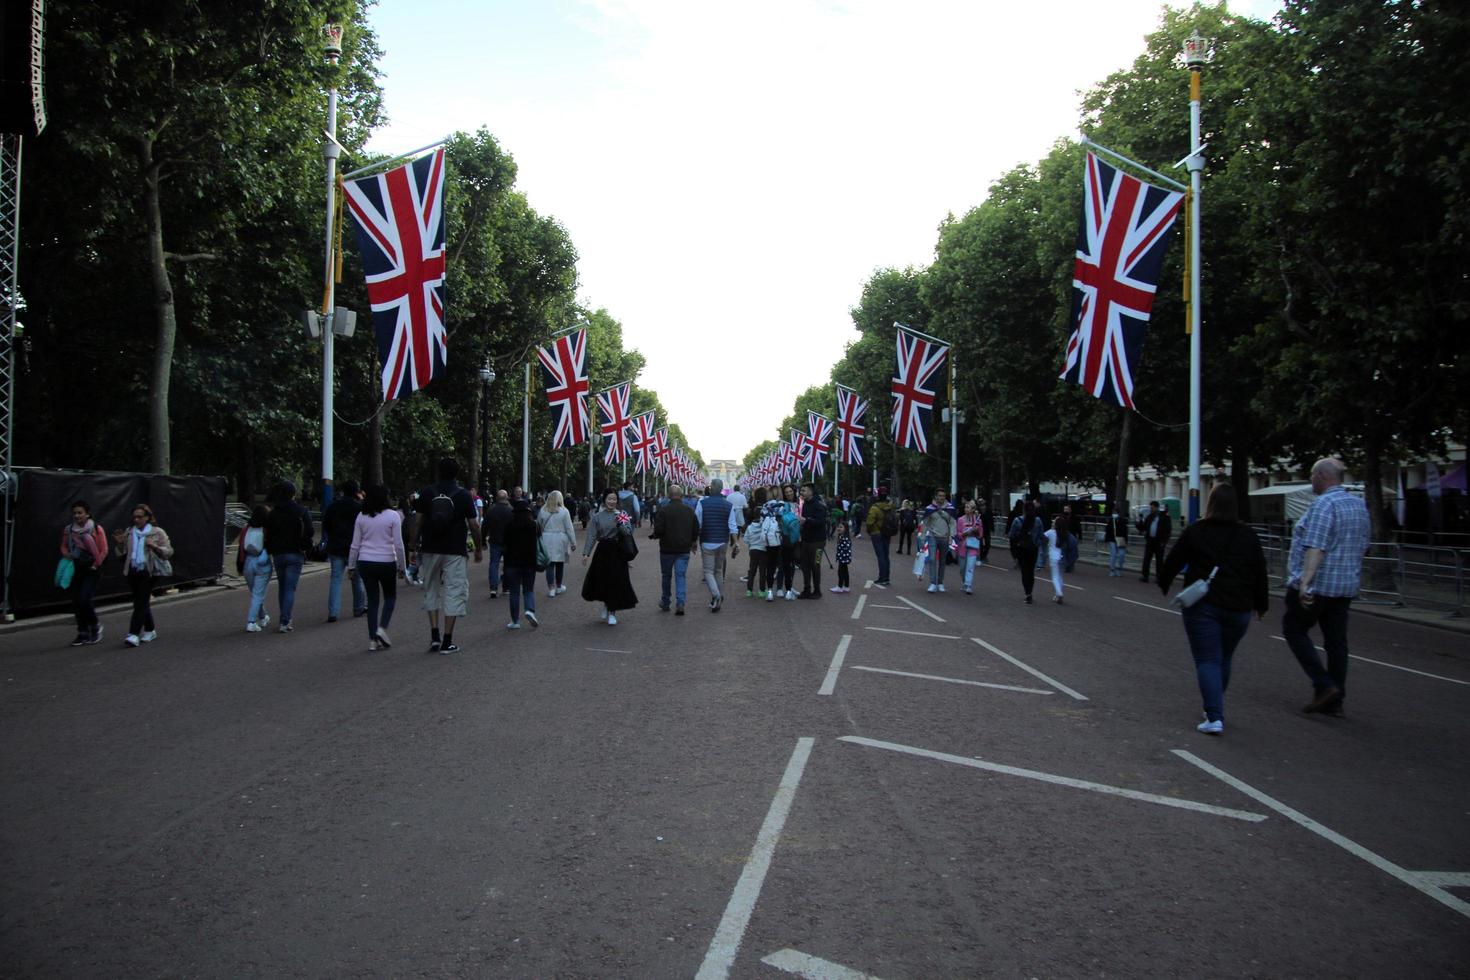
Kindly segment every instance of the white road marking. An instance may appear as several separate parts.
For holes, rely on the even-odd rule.
[[[1032,779],[1048,783],[1208,814],[1251,822],[1261,822],[1268,819],[1265,815],[1215,806],[1194,801],[1148,793],[1041,772],[993,763],[975,758],[965,757],[855,736],[841,736],[840,741],[943,761],[977,769]]]
[[[1064,582],[1064,589],[1074,589],[1080,591],[1087,591],[1084,587],[1068,584]]]
[[[851,615],[851,619],[855,620],[859,619],[868,597],[866,594],[861,594],[858,599],[853,612]]]
[[[925,679],[943,682],[1040,695],[1053,695],[1055,691],[1021,687],[1017,686],[983,682],[887,669],[862,666],[855,666],[850,669],[921,679]]]
[[[1421,873],[1405,869],[1254,788],[1187,751],[1176,749],[1173,753],[1250,797],[1274,810],[1300,826],[1320,836],[1470,919],[1470,904],[1426,880]]]
[[[851,635],[843,635],[838,645],[818,695],[831,695],[833,691],[848,648],[852,638]]]
[[[937,622],[944,623],[944,619],[913,602],[905,597],[897,594],[895,598],[904,603],[915,610],[920,612]]]
[[[786,972],[791,973],[809,980],[879,980],[874,976],[806,954],[788,947],[762,958],[763,963]]]
[[[875,603],[873,608],[879,608],[903,611],[913,611],[911,607],[905,606],[883,604]]]
[[[1357,655],[1349,654],[1350,659],[1358,660],[1407,672],[1462,685],[1470,685],[1470,681],[1455,679],[1394,664],[1368,658]],[[1315,646],[1316,651],[1325,653],[1325,647]],[[1285,641],[1284,636],[1272,635],[1274,639]]]
[[[812,737],[801,737],[798,741],[741,875],[732,894],[700,969],[695,980],[722,980],[728,976],[738,951],[768,870],[814,742]]]
[[[602,648],[584,648],[591,652],[602,652],[618,654],[631,654],[631,651]]]
[[[910,636],[914,636],[949,639],[961,639],[961,637],[953,635],[929,633],[869,626],[864,629],[875,631],[898,633]]]
[[[1067,686],[1061,683],[994,646],[976,637],[971,637],[972,641],[981,646],[1064,693],[1079,701],[1085,701],[1089,699]]]
[[[1176,615],[1182,615],[1179,611],[1146,603],[1139,602],[1119,596],[1112,597],[1123,602]]]
[[[864,589],[871,589],[874,585],[874,580],[866,580],[864,585]]]
[[[1470,887],[1470,872],[1447,872],[1417,871],[1412,873],[1427,884],[1445,888],[1457,887],[1462,888]]]

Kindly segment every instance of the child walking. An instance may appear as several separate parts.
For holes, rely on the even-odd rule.
[[[852,540],[849,534],[849,526],[848,521],[844,520],[838,523],[836,541],[837,583],[830,591],[836,593],[845,593],[850,592],[849,568],[852,558]]]

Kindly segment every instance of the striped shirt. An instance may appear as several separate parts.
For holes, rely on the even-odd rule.
[[[1297,588],[1302,578],[1305,554],[1308,548],[1321,549],[1325,554],[1310,585],[1312,594],[1328,597],[1352,597],[1358,595],[1362,561],[1369,544],[1371,526],[1366,504],[1338,485],[1330,487],[1318,496],[1294,529],[1288,565],[1287,588]]]

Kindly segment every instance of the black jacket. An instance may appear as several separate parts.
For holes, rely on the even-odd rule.
[[[327,553],[332,556],[348,557],[355,527],[355,521],[362,508],[361,502],[353,496],[344,496],[333,500],[324,513],[322,519],[322,535],[326,543]]]
[[[521,568],[534,568],[537,556],[537,542],[540,536],[540,529],[528,508],[514,511],[503,532],[503,554],[506,567]]]
[[[1254,610],[1264,614],[1269,608],[1269,583],[1265,556],[1255,531],[1244,524],[1206,519],[1186,528],[1166,557],[1158,582],[1162,592],[1167,595],[1173,579],[1183,570],[1183,587],[1208,576],[1218,563],[1219,568],[1205,600],[1223,609],[1240,612]]]
[[[272,556],[305,553],[310,546],[315,530],[314,523],[307,509],[298,502],[291,500],[274,505],[265,523],[265,537],[266,549]],[[350,547],[350,534],[348,541]]]
[[[485,511],[485,542],[503,546],[506,542],[505,532],[511,521],[513,513],[511,505],[504,503],[495,503]]]
[[[814,496],[803,505],[802,512],[801,542],[825,544],[827,537],[827,518],[828,508],[820,498]]]
[[[652,536],[660,540],[660,552],[666,554],[689,554],[699,536],[699,523],[692,508],[679,499],[659,508],[654,518],[654,529]]]
[[[1158,513],[1159,523],[1157,540],[1161,545],[1167,543],[1172,535],[1172,523],[1170,515],[1167,511],[1161,509]],[[1146,544],[1148,540],[1148,527],[1155,515],[1149,514],[1135,524]]]

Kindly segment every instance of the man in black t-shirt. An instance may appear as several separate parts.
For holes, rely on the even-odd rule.
[[[411,565],[416,554],[425,590],[423,609],[428,613],[431,629],[430,650],[447,655],[459,650],[452,640],[455,620],[468,614],[467,538],[472,537],[476,564],[483,560],[481,529],[471,494],[457,483],[458,465],[452,458],[444,457],[438,464],[439,481],[424,488],[415,501],[417,550],[408,557]],[[441,637],[439,622],[441,610],[444,616],[444,629]]]

